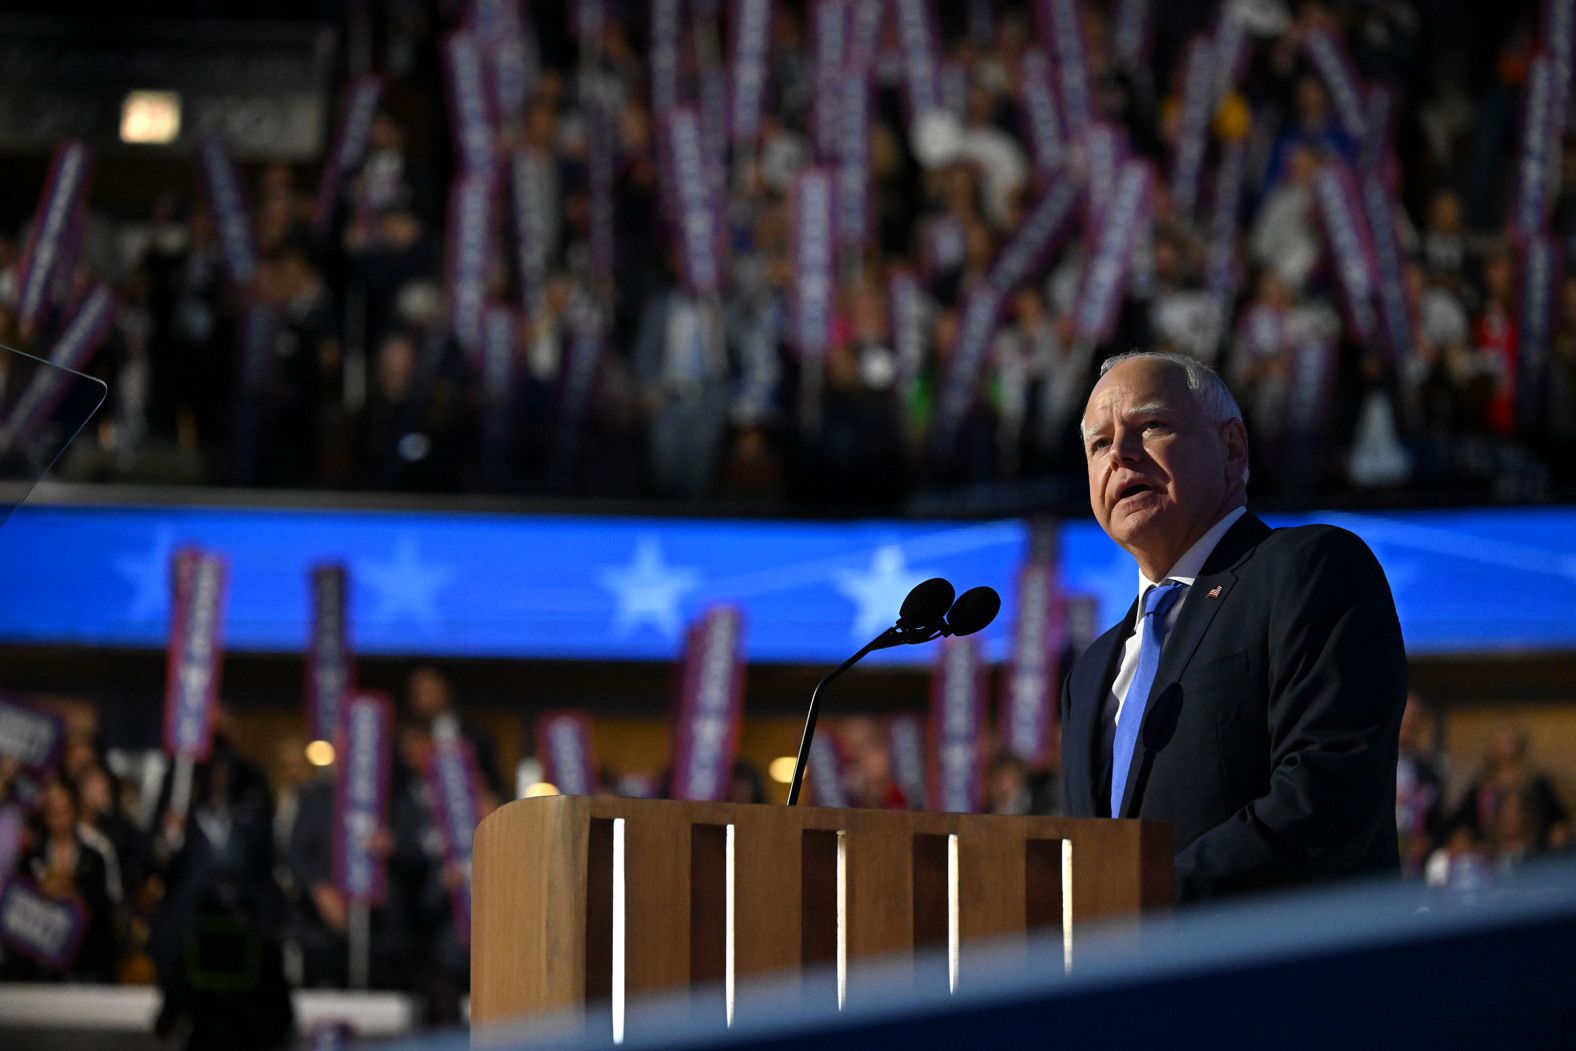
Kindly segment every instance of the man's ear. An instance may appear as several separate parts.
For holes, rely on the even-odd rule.
[[[1228,482],[1246,485],[1249,471],[1249,457],[1247,433],[1243,422],[1240,418],[1230,420],[1222,425],[1222,435],[1226,450],[1226,474]]]

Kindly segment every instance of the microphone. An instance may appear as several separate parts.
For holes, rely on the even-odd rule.
[[[927,580],[914,587],[903,601],[894,630],[927,629],[940,624],[954,603],[955,589],[949,581],[940,577]]]
[[[788,805],[797,805],[817,720],[820,694],[827,685],[872,651],[900,645],[924,643],[945,635],[969,635],[983,629],[995,618],[1000,607],[1000,597],[994,589],[984,586],[972,588],[954,601],[955,590],[952,584],[943,578],[932,578],[915,586],[903,601],[897,622],[822,679],[813,690],[788,795]]]
[[[941,627],[941,633],[945,635],[964,636],[980,631],[991,623],[998,614],[1001,604],[1000,596],[992,587],[978,586],[967,591],[951,606]]]

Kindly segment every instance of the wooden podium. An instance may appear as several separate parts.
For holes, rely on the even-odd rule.
[[[1169,825],[1154,822],[995,816],[641,800],[601,797],[551,797],[515,801],[494,812],[477,827],[473,848],[471,1021],[480,1027],[609,1000],[616,1020],[626,995],[696,986],[725,990],[730,1013],[734,980],[823,965],[837,973],[840,998],[850,960],[946,947],[954,981],[960,943],[1060,929],[1070,955],[1073,933],[1088,922],[1170,904],[1172,855]]]

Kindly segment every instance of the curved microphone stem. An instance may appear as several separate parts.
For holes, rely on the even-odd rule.
[[[786,805],[797,805],[817,721],[820,692],[831,682],[871,652],[893,644],[890,640],[894,633],[894,629],[888,629],[836,668],[819,682],[812,693]]]

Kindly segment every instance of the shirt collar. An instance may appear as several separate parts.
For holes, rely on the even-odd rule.
[[[1229,512],[1204,534],[1178,559],[1169,572],[1162,575],[1162,580],[1174,580],[1192,586],[1199,572],[1221,539],[1234,523],[1247,512],[1246,506],[1242,505]],[[1155,586],[1160,581],[1150,581],[1140,569],[1138,576],[1140,600],[1149,588]]]

